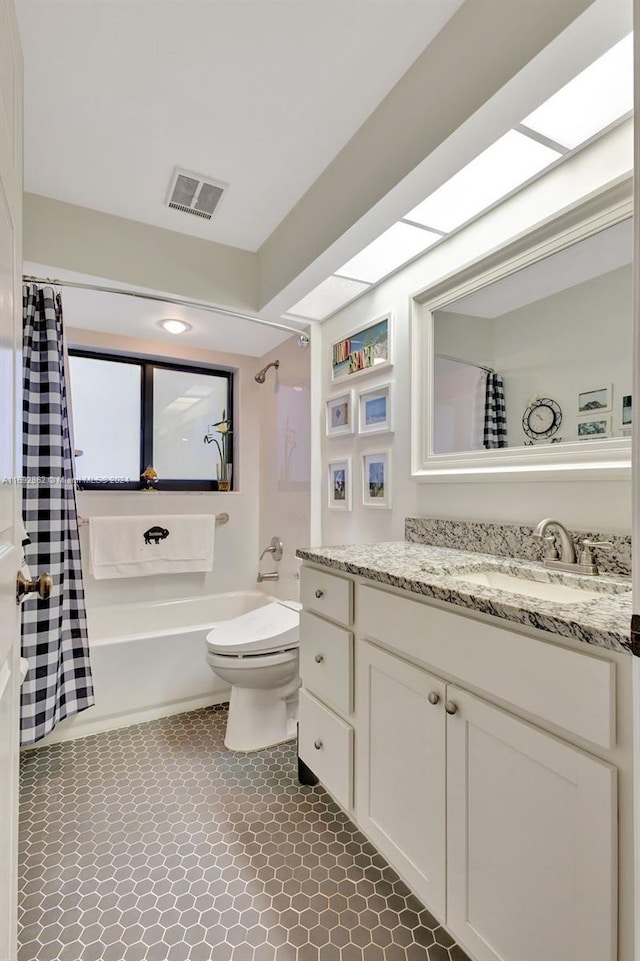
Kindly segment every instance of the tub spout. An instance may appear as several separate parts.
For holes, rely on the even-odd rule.
[[[279,572],[277,571],[264,573],[259,572],[257,576],[257,582],[260,583],[264,581],[279,581]]]

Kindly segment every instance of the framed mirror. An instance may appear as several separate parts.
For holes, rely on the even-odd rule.
[[[499,474],[522,480],[572,478],[592,470],[589,476],[629,476],[631,460],[633,353],[632,285],[633,244],[631,183],[625,180],[436,286],[414,296],[412,308],[412,475],[415,480],[495,480]]]

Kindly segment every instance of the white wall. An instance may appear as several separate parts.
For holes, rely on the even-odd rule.
[[[390,310],[393,314],[393,367],[389,376],[379,374],[357,378],[353,386],[365,388],[392,378],[396,387],[396,429],[394,435],[379,435],[383,444],[393,446],[393,507],[389,512],[361,506],[359,459],[364,449],[376,449],[371,438],[325,438],[323,423],[323,402],[313,411],[312,425],[323,451],[323,475],[314,479],[323,508],[323,543],[354,543],[403,538],[404,517],[411,514],[532,524],[551,513],[573,527],[628,532],[631,524],[631,486],[629,481],[549,481],[526,483],[512,481],[414,484],[410,475],[410,355],[409,313],[412,295],[424,290],[470,264],[613,181],[631,175],[633,168],[632,124],[626,123],[588,148],[424,256],[325,322],[321,329],[323,364],[323,399],[330,391],[330,344]],[[354,505],[352,513],[330,512],[326,505],[326,461],[331,458],[351,455],[354,460]]]
[[[123,491],[86,491],[78,493],[78,509],[81,516],[132,514],[229,513],[229,524],[217,527],[213,571],[205,574],[189,574],[97,581],[90,574],[87,527],[81,527],[81,543],[87,602],[91,607],[128,602],[165,599],[256,588],[259,525],[260,445],[260,404],[263,396],[253,377],[262,363],[255,358],[186,347],[101,333],[69,327],[66,332],[69,346],[127,352],[131,354],[219,365],[237,369],[235,414],[238,430],[234,472],[239,481],[239,490],[227,493],[215,492],[160,492],[153,494]],[[216,459],[211,451],[211,470],[214,477]]]
[[[268,372],[265,384],[259,388],[260,434],[260,552],[275,535],[282,539],[284,552],[282,561],[276,564],[268,554],[259,565],[263,572],[279,570],[280,582],[265,582],[264,587],[274,596],[298,600],[299,594],[299,562],[294,555],[297,547],[308,546],[310,541],[310,349],[298,347],[297,337],[292,337],[257,362],[259,367],[278,359],[278,390],[274,390],[275,376],[273,368]]]

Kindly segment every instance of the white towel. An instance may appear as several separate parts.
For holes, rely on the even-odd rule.
[[[136,577],[164,573],[205,572],[213,568],[215,515],[153,515],[149,516],[93,516],[89,521],[90,550],[93,577],[97,579]]]

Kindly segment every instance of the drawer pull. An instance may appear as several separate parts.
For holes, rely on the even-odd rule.
[[[321,654],[316,654],[315,658],[315,662],[319,664],[323,662],[325,657]]]
[[[428,700],[431,705],[436,705],[440,702],[440,696],[437,692],[433,691],[428,694]]]
[[[314,748],[317,750],[321,750],[323,747],[323,742],[319,739],[314,741]]]
[[[447,700],[445,703],[445,709],[446,713],[452,716],[456,714],[458,710],[458,706],[452,701]]]
[[[324,592],[320,589],[316,589],[315,593],[315,597],[318,599],[319,599],[323,596]]]

